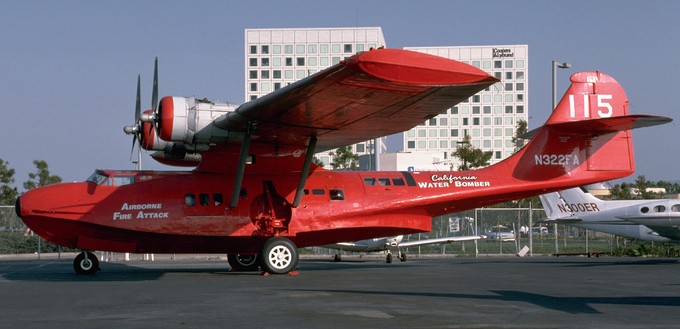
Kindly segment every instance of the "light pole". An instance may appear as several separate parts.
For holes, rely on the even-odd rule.
[[[557,105],[556,102],[556,78],[557,68],[565,69],[571,67],[571,64],[564,62],[558,62],[553,60],[552,63],[552,111],[554,111]],[[557,254],[559,251],[558,232],[558,228],[556,223],[554,223],[554,243],[555,253]]]
[[[557,104],[556,103],[556,78],[557,68],[563,68],[561,69],[571,68],[571,64],[564,62],[563,63],[555,61],[552,61],[552,110],[554,111]]]

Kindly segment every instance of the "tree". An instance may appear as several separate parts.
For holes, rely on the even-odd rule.
[[[34,160],[33,162],[37,169],[37,173],[28,173],[29,179],[23,185],[26,190],[30,190],[31,189],[61,182],[63,180],[58,176],[54,176],[50,175],[46,161],[42,160]]]
[[[527,121],[523,120],[519,120],[517,123],[515,135],[513,136],[512,141],[515,147],[514,152],[515,152],[519,151],[526,143],[526,141],[523,137],[522,139],[521,136],[527,133],[528,127]]]
[[[18,195],[17,187],[10,186],[15,183],[14,175],[16,170],[9,168],[9,162],[5,162],[4,160],[0,159],[0,205],[10,205],[14,203]]]
[[[489,162],[493,154],[492,151],[487,151],[485,152],[471,145],[470,140],[470,136],[466,135],[460,147],[450,154],[460,159],[463,163],[459,166],[458,170],[467,170],[487,166],[490,164]]]
[[[359,156],[352,152],[351,146],[344,146],[346,147],[341,147],[330,153],[334,157],[331,165],[334,169],[346,169],[355,170],[358,168],[358,164]]]

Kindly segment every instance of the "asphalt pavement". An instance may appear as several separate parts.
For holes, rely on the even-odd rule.
[[[680,322],[680,262],[676,259],[600,257],[549,257],[411,258],[406,262],[384,263],[383,256],[361,258],[344,256],[341,263],[334,263],[331,257],[302,257],[295,275],[271,275],[231,272],[224,257],[155,255],[154,261],[141,261],[137,255],[130,261],[115,260],[101,263],[102,270],[93,276],[75,275],[72,269],[72,254],[64,254],[61,259],[49,256],[0,257],[0,328],[384,328],[676,328]]]

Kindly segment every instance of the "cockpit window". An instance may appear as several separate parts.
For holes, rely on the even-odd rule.
[[[107,181],[108,176],[103,174],[99,172],[96,172],[94,173],[85,181],[94,183],[100,185],[106,181]]]
[[[130,184],[134,183],[134,176],[114,176],[113,178],[114,186],[121,186]]]

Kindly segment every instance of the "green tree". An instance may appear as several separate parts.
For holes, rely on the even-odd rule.
[[[470,140],[470,136],[466,135],[460,147],[450,154],[460,159],[463,163],[459,166],[458,170],[466,170],[488,166],[493,153],[490,151],[485,152],[471,145]]]
[[[57,176],[50,175],[46,161],[42,160],[34,160],[33,162],[36,167],[37,171],[36,173],[28,173],[29,179],[23,185],[26,190],[30,190],[31,189],[61,182],[62,181],[61,177]]]
[[[330,153],[333,157],[333,161],[331,163],[332,169],[346,169],[355,170],[358,168],[358,164],[359,156],[352,152],[351,146],[344,146],[346,147],[341,147]]]
[[[527,121],[523,120],[519,120],[517,123],[515,135],[513,136],[512,141],[514,145],[515,146],[514,151],[515,152],[519,151],[526,143],[526,139],[520,137],[528,132],[528,125]]]
[[[12,186],[15,182],[14,176],[15,170],[9,167],[9,162],[5,162],[4,160],[0,159],[0,205],[12,205],[18,196],[18,192],[16,187]]]

